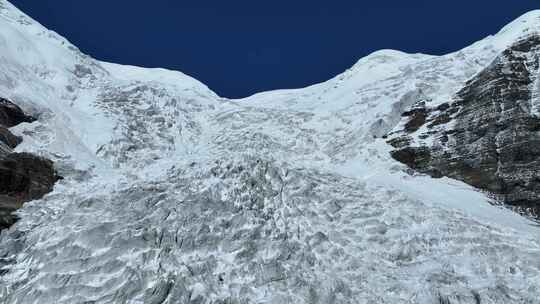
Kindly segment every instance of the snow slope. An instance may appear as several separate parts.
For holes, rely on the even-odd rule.
[[[220,98],[203,84],[179,72],[123,66],[97,61],[83,54],[69,42],[30,19],[5,0],[0,0],[0,96],[10,99],[39,118],[38,122],[17,126],[14,131],[25,138],[19,150],[38,153],[54,160],[65,179],[44,199],[26,204],[20,211],[21,221],[0,235],[0,303],[535,303],[540,295],[540,229],[531,222],[507,210],[490,205],[487,197],[469,186],[453,180],[406,174],[403,166],[389,158],[389,147],[381,137],[399,125],[402,112],[422,98],[434,104],[446,102],[469,78],[475,75],[516,39],[540,29],[540,10],[526,14],[498,33],[458,52],[441,57],[384,50],[365,57],[349,70],[326,82],[302,89],[265,92],[238,101]]]

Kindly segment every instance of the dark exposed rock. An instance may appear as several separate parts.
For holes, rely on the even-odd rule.
[[[17,201],[16,198],[5,195],[0,195],[0,230],[8,228],[12,225],[18,220],[17,216],[12,213],[21,207],[21,203]]]
[[[10,101],[4,98],[0,98],[0,125],[4,126],[8,128],[12,127],[24,122],[32,122],[36,120],[35,118],[24,113],[22,109]]]
[[[430,163],[431,159],[431,154],[428,148],[424,147],[407,147],[402,149],[391,152],[393,158],[407,165],[413,169],[420,170],[424,170],[426,169],[425,165]]]
[[[411,168],[423,172],[428,173],[432,176],[438,178],[442,177],[441,173],[437,169],[433,167],[429,166],[432,160],[431,151],[426,147],[407,147],[402,149],[394,151],[391,154],[393,158],[407,165]]]
[[[40,198],[52,190],[55,183],[59,178],[56,174],[52,161],[27,153],[12,153],[12,149],[22,142],[22,138],[12,134],[8,128],[15,126],[23,122],[32,122],[36,120],[32,117],[27,115],[16,105],[6,99],[0,98],[0,230],[9,227],[16,222],[17,217],[12,213],[20,208],[24,202]]]
[[[6,228],[10,226],[16,221],[16,217],[10,213],[21,207],[24,202],[40,198],[44,195],[52,190],[55,183],[59,178],[54,169],[52,161],[27,153],[12,153],[0,159],[0,229]]]
[[[0,141],[7,145],[8,147],[12,149],[14,148],[22,142],[22,138],[11,133],[7,128],[0,126]]]
[[[450,107],[449,103],[444,103],[436,107],[436,110],[439,111],[443,112],[444,111],[448,110]]]
[[[27,115],[16,105],[10,101],[4,98],[0,98],[0,156],[5,154],[10,153],[10,149],[12,149],[22,142],[22,138],[14,135],[8,128],[15,126],[23,122],[31,122],[35,120],[33,117]]]
[[[431,122],[428,126],[428,128],[432,128],[436,126],[445,124],[451,121],[452,120],[451,116],[447,113],[443,113],[441,114],[436,116]]]
[[[437,176],[443,175],[458,179],[476,187],[490,192],[495,197],[525,214],[540,217],[540,119],[534,111],[538,88],[535,83],[540,63],[540,36],[533,35],[516,43],[504,52],[488,67],[468,82],[464,88],[457,93],[453,102],[443,104],[434,109],[428,109],[425,114],[431,132],[422,134],[407,127],[389,139],[389,143],[398,149],[391,154],[395,159],[418,171]],[[416,147],[411,145],[411,136],[426,139],[423,145]]]
[[[410,117],[408,122],[407,122],[405,126],[405,130],[410,133],[416,132],[419,128],[425,124],[427,116],[427,110],[424,108],[418,108],[407,112],[402,115]]]
[[[51,191],[54,184],[58,179],[54,169],[52,161],[27,153],[13,153],[0,159],[0,194],[16,197],[24,201],[36,199]]]
[[[412,140],[412,138],[408,136],[404,135],[402,136],[393,138],[388,140],[387,142],[395,148],[400,148],[409,146]]]

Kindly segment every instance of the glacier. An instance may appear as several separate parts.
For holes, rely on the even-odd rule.
[[[52,159],[63,178],[45,198],[27,203],[18,211],[19,223],[0,233],[0,303],[380,303],[537,303],[540,295],[540,228],[536,222],[493,204],[487,194],[451,178],[434,179],[411,171],[391,158],[385,135],[403,124],[401,114],[420,98],[429,99],[432,105],[442,104],[514,42],[530,33],[540,33],[540,10],[527,13],[496,34],[452,54],[437,56],[382,50],[361,59],[353,67],[329,81],[300,89],[263,92],[237,101],[220,97],[202,83],[180,72],[118,65],[92,59],[56,33],[48,30],[4,0],[0,0],[0,96],[12,100],[39,120],[18,125],[11,130],[25,140],[16,149]]]

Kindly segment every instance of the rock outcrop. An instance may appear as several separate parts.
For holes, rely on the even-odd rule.
[[[13,127],[21,123],[26,122],[32,122],[36,119],[24,113],[22,109],[15,104],[8,100],[0,97],[0,155],[5,155],[10,153],[11,149],[13,149],[22,142],[22,138],[11,133],[11,131],[7,128]]]
[[[496,199],[507,204],[517,211],[530,216],[540,217],[540,118],[537,112],[539,104],[537,76],[539,70],[540,46],[540,36],[535,34],[518,41],[500,55],[491,65],[467,82],[466,86],[458,92],[454,100],[432,108],[421,100],[405,115],[408,120],[402,129],[390,135],[389,143],[397,149],[391,155],[397,160],[418,171],[437,177],[446,176],[461,180],[480,189],[487,191]]]
[[[22,138],[11,133],[8,128],[23,122],[31,122],[35,120],[34,118],[25,114],[22,109],[10,101],[0,97],[0,229],[9,228],[18,218],[12,213],[20,208],[24,202],[40,198],[52,190],[55,183],[59,178],[55,171],[52,161],[29,153],[13,153],[12,149],[22,142]]]
[[[51,191],[54,184],[58,179],[54,169],[52,161],[27,153],[12,153],[1,159],[0,160],[0,195],[8,195],[26,201],[40,198],[47,193]]]
[[[9,228],[18,218],[12,213],[21,207],[24,202],[40,198],[44,195],[52,191],[54,184],[59,178],[55,172],[52,161],[27,153],[13,153],[0,158],[0,229]]]
[[[10,149],[14,149],[16,146],[22,142],[22,138],[13,134],[8,128],[1,126],[0,127],[0,142],[4,144],[5,144],[6,147]]]
[[[0,97],[0,125],[9,128],[17,125],[24,122],[32,122],[36,120],[35,118],[24,113],[24,112],[20,107],[8,100]]]

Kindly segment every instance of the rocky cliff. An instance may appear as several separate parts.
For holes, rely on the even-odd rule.
[[[11,133],[10,128],[24,122],[34,122],[36,119],[28,115],[19,107],[7,99],[0,98],[0,230],[8,228],[16,222],[17,218],[14,212],[22,207],[23,203],[41,198],[46,194],[52,191],[54,183],[59,179],[55,170],[52,161],[29,153],[14,153],[13,150],[22,142],[22,138]]]
[[[438,177],[447,176],[461,180],[493,195],[495,199],[508,205],[518,212],[540,218],[540,125],[538,91],[540,89],[538,79],[540,61],[540,36],[535,33],[520,39],[503,51],[492,63],[471,79],[456,93],[455,97],[436,107],[430,107],[429,101],[419,100],[410,111],[403,113],[405,123],[403,128],[391,134],[390,143],[397,149],[391,153],[395,159],[406,164],[416,170]]]

